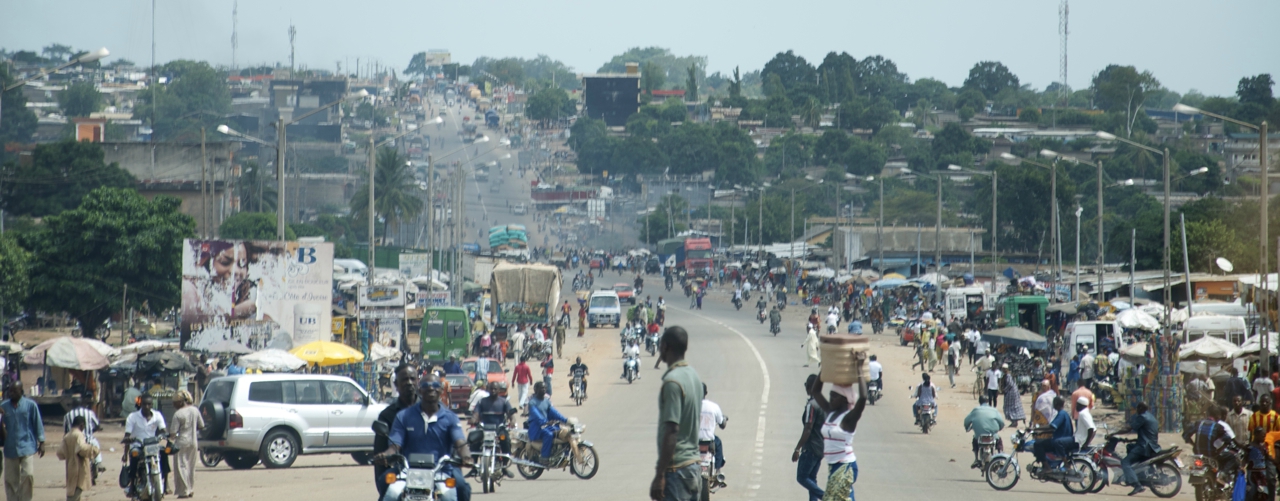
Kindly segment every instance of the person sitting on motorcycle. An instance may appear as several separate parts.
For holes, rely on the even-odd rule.
[[[859,335],[863,335],[863,324],[856,316],[849,321],[847,331],[850,334]]]
[[[883,388],[882,382],[883,368],[882,364],[877,361],[877,356],[872,354],[869,358],[868,367],[869,379],[876,384],[877,388]]]
[[[516,412],[505,395],[506,389],[506,382],[489,382],[488,387],[489,395],[478,402],[470,419],[472,426],[491,425],[498,426],[507,425],[508,429],[512,428],[511,419]],[[483,446],[483,430],[475,429],[468,435],[468,442],[473,453],[480,453]],[[502,453],[509,455],[511,450],[510,441],[507,433],[501,433],[499,441],[499,446]],[[509,470],[509,462],[507,458],[502,458],[502,473],[509,478],[515,478]]]
[[[920,408],[925,405],[933,405],[936,410],[937,387],[931,383],[931,376],[927,373],[922,373],[922,382],[915,390],[913,396],[917,399],[913,404],[913,415],[915,418],[915,423],[919,425],[920,419]]]
[[[741,288],[736,288],[734,291],[732,300],[735,305],[739,305],[742,300],[742,294],[743,292]]]
[[[996,440],[996,451],[1003,452],[1002,441],[997,433],[1006,426],[999,411],[989,405],[986,396],[979,396],[979,404],[964,418],[964,430],[973,432],[972,448],[974,455],[974,461],[970,468],[982,468],[982,464],[979,456],[979,438],[985,435],[994,435]]]
[[[827,330],[828,334],[834,333],[838,327],[840,319],[840,314],[836,311],[829,311],[826,320]]]
[[[782,318],[780,311],[776,305],[772,307],[769,313],[769,317],[771,328],[771,330],[779,326],[781,322]]]
[[[722,447],[722,442],[715,432],[717,425],[721,430],[727,426],[727,417],[722,412],[720,406],[707,398],[708,393],[707,386],[703,382],[704,397],[701,404],[700,419],[698,434],[699,444],[713,446],[715,471],[719,471],[725,463]]]
[[[1074,444],[1074,429],[1070,413],[1064,411],[1065,399],[1060,396],[1055,396],[1052,403],[1055,414],[1048,427],[1052,430],[1052,437],[1047,440],[1036,440],[1033,449],[1033,453],[1040,462],[1046,462],[1046,453],[1055,449],[1055,445],[1067,441]]]
[[[418,386],[419,405],[403,409],[397,414],[388,434],[388,450],[372,458],[376,462],[384,462],[387,456],[402,455],[407,458],[412,454],[428,453],[440,458],[451,454],[466,466],[472,465],[472,459],[467,442],[457,416],[450,410],[440,405],[440,396],[443,386],[432,373],[421,379]],[[446,472],[455,480],[457,499],[461,501],[470,501],[470,489],[460,469],[450,463],[442,466],[442,472]]]
[[[1129,446],[1127,455],[1121,460],[1121,466],[1126,484],[1132,486],[1131,496],[1145,491],[1145,487],[1140,484],[1137,476],[1133,469],[1133,465],[1156,456],[1161,450],[1158,444],[1158,433],[1159,427],[1156,418],[1150,413],[1148,405],[1144,402],[1138,402],[1135,406],[1135,412],[1128,420],[1125,427],[1116,433],[1121,434],[1133,432],[1138,434],[1137,442]]]
[[[1226,471],[1230,468],[1238,465],[1229,465],[1227,460],[1232,458],[1235,447],[1235,433],[1225,420],[1226,416],[1225,408],[1215,405],[1211,405],[1204,419],[1199,422],[1196,426],[1185,428],[1182,435],[1185,441],[1193,445],[1192,453],[1213,458],[1217,463],[1220,470]]]
[[[1247,470],[1247,493],[1245,499],[1273,499],[1277,480],[1277,472],[1275,463],[1270,456],[1266,437],[1268,433],[1267,429],[1263,427],[1256,427],[1251,432],[1251,439],[1245,451],[1244,459]]]
[[[577,357],[575,363],[570,366],[569,371],[570,377],[578,377],[581,381],[581,390],[583,398],[585,399],[587,395],[587,383],[586,376],[589,375],[589,371],[586,365],[582,363],[581,357]]]
[[[641,276],[642,275],[637,274],[634,281],[634,287],[637,291],[642,289],[643,287],[643,280]]]
[[[562,439],[567,438],[570,430],[562,427],[558,424],[568,420],[552,406],[544,382],[534,382],[534,396],[529,401],[528,438],[532,441],[542,440],[541,458],[548,458],[553,447],[554,440],[558,437]]]
[[[624,351],[623,356],[624,361],[623,372],[619,379],[626,379],[627,364],[629,360],[633,359],[639,360],[640,356],[640,349],[638,343],[633,342],[628,345]],[[637,370],[636,378],[639,378],[639,374]]]
[[[135,456],[129,454],[133,442],[159,437],[168,437],[164,416],[159,412],[153,410],[153,396],[149,393],[143,393],[140,397],[140,405],[138,410],[128,415],[125,424],[125,432],[122,442],[124,444],[122,462],[128,461],[128,474],[130,497],[135,495],[133,482],[140,464],[144,457],[140,454]],[[165,448],[160,448],[159,457],[162,478],[166,479],[165,484],[169,486],[167,479],[170,471],[168,457]]]

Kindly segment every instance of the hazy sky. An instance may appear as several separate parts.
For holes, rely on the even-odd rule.
[[[297,64],[334,70],[339,60],[346,66],[373,58],[402,71],[414,52],[435,48],[451,50],[455,61],[472,62],[478,55],[532,57],[541,53],[566,62],[579,72],[593,72],[613,56],[635,46],[662,46],[680,55],[706,55],[709,59],[708,72],[758,69],[777,52],[792,49],[816,65],[828,51],[845,51],[859,59],[880,53],[913,78],[933,77],[958,87],[975,61],[1000,60],[1025,82],[1041,88],[1059,78],[1058,0],[921,0],[869,1],[650,0],[639,2],[514,0],[467,2],[414,1],[246,0],[239,2],[239,66],[289,61],[288,25],[297,26]],[[1269,73],[1280,79],[1280,0],[1071,0],[1068,84],[1077,89],[1087,87],[1092,75],[1109,63],[1124,64],[1152,71],[1164,86],[1181,93],[1193,88],[1212,95],[1232,94],[1241,76]],[[150,60],[151,0],[0,0],[0,48],[36,50],[55,41],[79,48],[108,47],[114,55],[144,64]],[[232,0],[162,0],[157,2],[156,57],[160,61],[182,58],[231,64]]]

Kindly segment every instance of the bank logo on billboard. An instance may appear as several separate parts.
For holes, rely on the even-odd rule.
[[[267,241],[211,240],[188,239],[184,242],[182,268],[181,342],[184,349],[197,351],[246,353],[265,348],[289,349],[295,346],[319,340],[329,340],[328,331],[321,327],[331,323],[333,248],[331,243],[308,243]]]

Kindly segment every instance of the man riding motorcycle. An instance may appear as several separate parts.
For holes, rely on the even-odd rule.
[[[704,396],[701,406],[698,436],[699,444],[713,446],[715,459],[714,465],[717,472],[725,465],[721,439],[715,434],[715,428],[724,429],[727,424],[727,418],[717,404],[707,398],[708,391],[705,383],[703,384]]]
[[[505,395],[506,383],[502,382],[489,382],[489,395],[478,402],[471,417],[471,424],[477,427],[484,425],[500,426],[505,424],[510,430],[513,426],[511,419],[516,412]],[[484,435],[482,430],[474,429],[468,436],[468,442],[472,451],[480,451],[483,446]],[[509,433],[502,433],[500,436],[499,445],[501,452],[509,455],[511,450]],[[509,462],[508,458],[502,458],[503,463],[502,473],[509,478],[515,478],[509,470]]]
[[[634,287],[638,294],[643,288],[643,279],[641,275],[637,274],[634,281]]]
[[[569,372],[570,378],[577,377],[581,379],[581,390],[584,400],[587,396],[587,381],[586,376],[589,375],[589,371],[586,365],[582,363],[581,357],[577,357],[575,363],[570,366]]]
[[[1122,459],[1121,466],[1126,484],[1132,486],[1133,490],[1129,495],[1135,495],[1147,489],[1139,483],[1138,478],[1134,470],[1133,465],[1154,457],[1161,452],[1158,443],[1158,423],[1153,415],[1149,411],[1148,405],[1144,402],[1138,402],[1135,406],[1135,412],[1129,419],[1126,426],[1116,433],[1120,434],[1134,432],[1138,434],[1138,441],[1129,447],[1127,455]]]
[[[771,329],[772,330],[780,325],[782,318],[780,311],[775,304],[769,312],[769,317]]]
[[[623,354],[623,363],[624,363],[622,375],[621,374],[620,379],[626,379],[626,366],[629,360],[633,359],[639,360],[640,356],[640,349],[638,343],[633,342],[628,345]],[[639,379],[639,373],[637,370],[636,378]]]
[[[452,453],[454,458],[459,458],[464,465],[472,465],[470,451],[457,417],[453,412],[441,406],[439,399],[443,387],[434,374],[428,374],[421,379],[418,387],[419,405],[401,410],[397,415],[388,434],[388,450],[372,458],[376,462],[385,462],[386,456],[425,453],[433,454],[437,459]],[[463,476],[461,470],[449,463],[441,468],[455,479],[457,499],[461,501],[470,501],[470,488]]]
[[[759,298],[756,304],[757,310],[762,311],[768,308],[768,303],[767,299],[762,294]]]
[[[125,444],[122,461],[128,460],[128,479],[130,484],[127,488],[132,492],[135,487],[133,483],[142,460],[142,455],[129,456],[130,443],[151,438],[168,436],[164,416],[152,408],[153,396],[149,393],[144,393],[140,396],[141,405],[138,410],[128,415],[125,425],[125,433],[121,443]],[[167,479],[170,471],[168,457],[165,448],[160,448],[159,459],[162,478]]]
[[[922,382],[916,389],[913,395],[916,399],[912,406],[916,424],[920,423],[920,408],[925,405],[934,405],[936,409],[937,387],[930,382],[931,378],[928,373],[922,373]]]
[[[979,396],[979,406],[973,409],[964,420],[964,430],[973,432],[972,447],[975,459],[970,468],[979,468],[983,467],[979,454],[979,439],[984,436],[989,435],[995,436],[996,442],[996,451],[1003,452],[1002,442],[998,433],[1006,426],[999,411],[989,405],[986,396]]]
[[[567,422],[566,418],[553,407],[543,382],[535,382],[534,387],[534,397],[530,399],[529,406],[530,410],[528,420],[529,440],[534,441],[542,440],[541,458],[545,459],[549,457],[556,438],[567,439],[571,433],[571,429],[560,426],[560,423]]]

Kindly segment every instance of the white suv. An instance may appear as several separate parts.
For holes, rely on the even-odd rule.
[[[616,292],[612,290],[599,290],[592,293],[589,300],[588,307],[588,326],[593,328],[599,325],[610,324],[616,327],[620,327],[621,318],[622,312],[619,298]]]
[[[357,462],[366,463],[373,449],[374,435],[372,424],[386,405],[374,402],[350,377],[297,374],[256,374],[221,377],[212,380],[205,389],[200,408],[206,427],[200,434],[199,447],[203,453],[219,453],[233,469],[249,469],[260,461],[268,468],[287,468],[302,454],[350,453]]]

